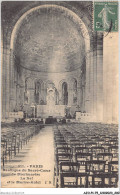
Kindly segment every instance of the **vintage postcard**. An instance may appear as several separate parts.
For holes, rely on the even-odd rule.
[[[119,73],[118,69],[119,65],[118,44],[119,36],[118,29],[119,1],[96,1],[2,1],[1,6],[1,83],[1,94],[2,115],[1,122],[1,188],[106,188],[118,188],[119,179],[118,162],[118,150],[119,146],[118,141],[118,87]]]

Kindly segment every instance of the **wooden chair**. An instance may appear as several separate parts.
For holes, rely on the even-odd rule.
[[[57,164],[61,164],[59,163],[64,161],[64,162],[68,161],[66,162],[71,162],[72,160],[72,154],[70,153],[58,153],[57,152],[56,157]]]
[[[89,152],[89,148],[85,147],[77,147],[79,146],[75,147],[75,153],[79,153],[77,152],[84,153],[88,153]]]
[[[108,153],[100,153],[98,154],[97,155],[97,160],[102,160],[106,162],[105,168],[105,172],[108,172],[108,163],[112,161],[113,155],[114,154]]]
[[[104,173],[105,171],[105,161],[91,160],[93,161],[86,161],[86,173],[88,173],[88,187],[91,187],[92,185],[92,175],[97,174]]]
[[[75,154],[75,156],[76,162],[85,161],[93,160],[92,159],[92,154],[90,153],[79,153],[79,152]]]
[[[73,142],[68,145],[73,148],[80,147],[84,147],[84,144],[79,142]]]
[[[119,172],[118,167],[119,166],[118,161],[112,161],[108,163],[108,167],[109,173],[114,173],[118,174],[118,170]]]
[[[88,186],[88,177],[87,173],[61,173],[60,179],[61,183],[60,181],[60,187],[63,188],[87,188]]]
[[[118,138],[113,138],[115,139],[110,139],[109,142],[111,144],[114,146],[117,146],[118,144]]]
[[[56,150],[56,154],[63,153],[72,153],[72,148],[68,147],[64,146],[66,147],[62,146],[64,147],[57,147]]]
[[[85,145],[85,147],[91,148],[92,147],[96,147],[97,146],[97,142],[86,142]]]
[[[94,147],[91,147],[90,151],[92,154],[92,160],[97,160],[97,154],[100,153],[104,153],[105,151],[104,147],[98,146]]]
[[[80,143],[80,140],[78,139],[70,139],[69,142],[70,145],[74,145],[74,143]]]
[[[68,147],[68,143],[64,142],[56,142],[55,144],[55,148],[62,147]]]
[[[101,174],[94,174],[92,177],[92,186],[90,187],[95,188],[117,188],[118,186],[118,174],[103,173]]]
[[[104,161],[93,160],[91,161],[86,161],[86,169],[87,173],[91,174],[94,175],[92,174],[104,173],[105,171],[105,166],[106,162]]]
[[[108,153],[100,153],[98,154],[97,155],[97,159],[100,160],[105,160],[106,162],[107,165],[108,163],[108,162],[112,161],[113,155],[114,154]]]
[[[64,140],[64,136],[60,135],[62,136],[58,136],[58,135],[54,137],[55,142],[57,142],[59,140]]]
[[[4,167],[6,159],[7,143],[7,141],[3,139],[1,139],[1,161],[4,169]]]
[[[79,171],[79,163],[75,162],[61,162],[60,165],[60,173],[68,172],[73,173],[78,173]]]
[[[101,146],[102,146],[103,143],[104,145],[105,141],[103,138],[98,137],[97,136],[96,141],[98,144],[96,145]]]
[[[112,160],[114,161],[118,161],[118,146],[117,145],[115,146],[110,146],[108,149],[109,152],[113,154],[113,156]]]
[[[108,151],[109,147],[113,146],[112,145],[108,143],[103,142],[105,143],[101,144],[102,148],[103,146],[105,150],[105,153],[108,153],[109,151],[109,149]]]
[[[57,146],[58,148],[58,145],[62,143],[63,145],[67,143],[66,142],[65,140],[58,140],[54,142],[56,148]]]
[[[87,161],[85,160],[81,161],[79,161],[79,173],[87,173],[86,164]]]

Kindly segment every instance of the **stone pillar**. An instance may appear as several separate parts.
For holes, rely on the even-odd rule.
[[[20,105],[19,104],[19,84],[16,84],[16,106]]]
[[[91,104],[90,99],[90,52],[87,52],[86,55],[86,75],[85,90],[85,97],[84,95],[85,99],[85,111],[88,113],[90,113],[90,105],[91,107],[90,102]]]
[[[61,104],[62,106],[63,101],[62,103],[62,91],[63,90],[59,89],[59,101],[58,101],[60,106]]]
[[[28,102],[30,106],[33,102],[34,105],[35,101],[34,94],[35,90],[33,88],[29,88],[28,90],[29,94],[29,102]]]
[[[82,95],[81,87],[77,87],[77,106],[78,104],[81,108],[81,93]]]
[[[94,120],[96,120],[97,112],[97,33],[94,33],[92,38],[91,39],[91,50],[89,55],[90,59],[91,66],[90,67],[90,97],[91,109],[91,113],[94,118]]]
[[[20,105],[22,105],[23,104],[24,106],[24,98],[25,86],[24,85],[20,85]]]
[[[97,110],[97,57],[96,59],[97,53],[97,47],[91,54],[91,58],[93,58],[93,112],[94,116],[96,116]]]
[[[41,96],[40,98],[40,100],[42,96],[42,98],[43,100],[46,105],[46,101],[47,91],[44,85],[43,88],[42,88],[40,96]]]
[[[89,76],[90,74],[90,94],[89,99],[90,97],[89,101],[90,99],[90,105],[89,110],[91,114],[92,115],[93,115],[94,105],[94,72],[93,57],[92,52],[89,53],[90,63],[90,69],[89,69],[90,71]]]
[[[25,87],[23,85],[17,84],[16,87],[16,102],[17,110],[20,110],[20,106],[23,105],[24,105],[24,93]]]
[[[69,83],[68,86],[68,106],[72,106],[73,104],[73,91],[71,83]]]
[[[97,112],[97,120],[99,121],[103,121],[103,34],[99,32],[97,34],[97,57],[96,55],[97,61],[97,68],[96,72],[97,76],[97,84],[96,82],[97,87],[96,89],[97,95],[96,93],[97,99],[97,110],[96,108]]]
[[[86,104],[86,111],[89,112],[96,117],[95,121],[103,121],[103,34],[100,32],[96,32],[91,40],[91,50],[87,56],[87,61],[89,58],[89,67],[87,63],[86,68],[86,95],[87,101],[90,103]]]
[[[85,86],[83,84],[82,89],[82,112],[84,111],[88,112],[85,110]]]
[[[78,79],[77,88],[77,105],[79,105],[80,109],[81,111],[82,109],[83,95],[82,88],[82,84],[81,75]]]
[[[8,118],[9,114],[9,94],[10,96],[9,87],[9,62],[10,50],[8,45],[2,42],[1,45],[1,64],[2,68],[1,72],[2,76],[1,74],[2,80],[1,86],[2,100],[2,119]]]
[[[25,78],[23,69],[21,69],[21,74],[19,83],[20,89],[20,105],[24,105],[24,99],[25,85]]]
[[[15,72],[14,67],[14,56],[13,51],[14,50],[10,49],[10,64],[9,75],[9,79],[10,83],[9,81],[10,91],[10,111],[13,111],[15,109],[16,103],[16,91],[14,79],[14,70]]]

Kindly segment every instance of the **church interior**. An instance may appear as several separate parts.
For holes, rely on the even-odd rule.
[[[40,176],[34,175],[34,179],[36,183],[28,183],[16,176],[17,187],[29,187],[34,184],[34,187],[67,188],[80,188],[117,187],[118,179],[118,95],[118,74],[117,59],[106,58],[106,54],[104,48],[107,47],[105,40],[110,39],[109,35],[105,37],[102,32],[93,32],[92,9],[92,2],[55,1],[16,1],[14,2],[2,2],[2,16],[1,20],[2,24],[1,30],[2,73],[2,118],[1,145],[2,151],[1,155],[2,177],[2,186],[14,187],[14,183],[6,183],[7,179],[11,180],[14,176],[6,171],[14,165],[18,167],[20,163],[24,168],[29,161],[31,166],[36,164],[43,165],[44,169],[51,171],[41,171]],[[114,55],[114,51],[108,51],[110,56]],[[47,185],[44,181],[49,178]],[[34,172],[34,166],[30,169]],[[116,43],[113,47],[117,47]]]

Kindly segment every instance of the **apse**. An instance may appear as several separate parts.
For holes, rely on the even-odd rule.
[[[83,37],[81,32],[78,26],[75,21],[71,19],[67,13],[61,9],[52,6],[47,8],[42,8],[37,11],[35,11],[28,15],[24,20],[18,32],[14,51],[16,60],[16,66],[18,66],[31,71],[38,72],[55,73],[59,73],[70,72],[78,69],[82,66],[84,62],[85,52],[85,45]]]

